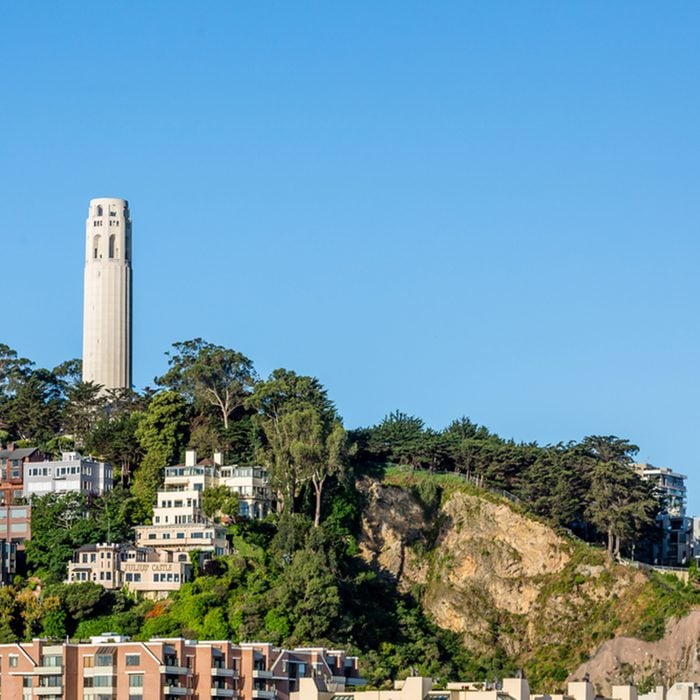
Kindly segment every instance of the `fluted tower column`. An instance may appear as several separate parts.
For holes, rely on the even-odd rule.
[[[86,225],[86,252],[84,286],[83,381],[92,381],[106,388],[130,388],[132,383],[132,271],[131,220],[127,200],[117,198],[98,198],[91,200]]]

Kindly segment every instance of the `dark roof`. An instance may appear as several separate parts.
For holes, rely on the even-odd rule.
[[[36,447],[29,447],[27,448],[19,448],[11,450],[0,450],[0,459],[23,459],[30,456],[39,449]]]

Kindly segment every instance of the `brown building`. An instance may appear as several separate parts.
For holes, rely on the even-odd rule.
[[[318,678],[337,691],[360,682],[356,657],[346,657],[344,652],[319,649],[282,650],[267,644],[250,644],[236,645],[228,641],[195,641],[180,639],[155,639],[145,642],[134,642],[125,637],[106,633],[86,643],[58,643],[35,639],[30,643],[0,644],[0,697],[21,700],[148,700],[174,700],[185,697],[201,700],[212,698],[237,698],[241,700],[289,700],[289,693],[297,687],[300,677]]]
[[[25,541],[30,539],[31,535],[31,506],[27,505],[0,505],[0,538],[15,544],[22,550]]]
[[[6,449],[0,449],[0,505],[10,505],[14,503],[16,498],[22,495],[25,465],[32,462],[44,461],[48,456],[37,448],[33,447],[25,448],[16,448],[10,443]]]

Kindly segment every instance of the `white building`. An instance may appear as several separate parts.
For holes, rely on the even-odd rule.
[[[673,517],[681,517],[685,515],[686,501],[686,475],[675,472],[669,468],[663,467],[657,467],[648,463],[637,463],[632,466],[642,479],[652,483],[657,497],[663,504],[663,510]]]
[[[187,451],[186,465],[166,468],[164,486],[158,492],[151,525],[144,525],[135,528],[137,546],[171,550],[179,550],[190,551],[195,549],[219,555],[229,553],[225,527],[212,521],[203,514],[201,507],[201,494],[204,489],[217,484],[216,471],[213,467],[196,464],[196,451]]]
[[[218,471],[219,484],[226,486],[239,497],[239,515],[253,519],[260,519],[265,517],[269,514],[272,507],[272,500],[267,471],[259,466],[244,466],[235,465],[231,466],[222,466]]]
[[[30,462],[25,467],[24,479],[22,493],[24,497],[41,496],[51,493],[59,493],[76,492],[88,494],[101,494],[113,488],[113,470],[110,464],[83,457],[77,452],[64,452],[60,461]]]
[[[97,383],[106,388],[130,388],[132,383],[132,269],[131,219],[127,201],[119,198],[97,198],[90,201],[88,217],[86,223],[86,251],[84,285],[83,380]]]

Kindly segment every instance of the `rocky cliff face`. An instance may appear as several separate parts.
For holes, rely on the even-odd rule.
[[[456,484],[457,479],[445,484],[440,499],[430,514],[417,495],[416,476],[405,476],[392,483],[364,479],[358,486],[365,500],[360,541],[361,555],[384,575],[393,578],[401,590],[418,592],[425,612],[441,627],[458,632],[474,654],[488,655],[499,649],[530,674],[531,686],[544,690],[560,687],[574,668],[574,678],[588,671],[604,692],[610,683],[630,679],[630,671],[637,682],[664,674],[681,674],[690,679],[695,670],[698,623],[682,622],[666,641],[649,645],[635,640],[616,639],[600,647],[600,643],[633,627],[639,612],[638,598],[647,585],[647,576],[636,570],[610,564],[600,552],[567,539],[508,504]],[[591,658],[588,665],[580,666],[581,661]]]
[[[580,678],[588,672],[591,681],[599,688],[609,689],[610,685],[632,682],[639,684],[650,684],[663,683],[668,686],[679,680],[700,683],[700,611],[695,610],[681,620],[668,624],[665,637],[655,642],[647,642],[627,637],[620,637],[604,642],[591,659],[577,668],[571,677]]]

